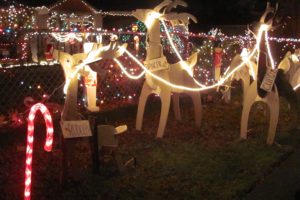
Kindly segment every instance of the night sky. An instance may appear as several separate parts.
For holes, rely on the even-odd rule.
[[[191,13],[196,16],[198,20],[198,25],[191,25],[195,29],[202,27],[220,25],[233,25],[248,24],[253,22],[257,20],[263,11],[265,7],[267,0],[186,0],[189,6],[190,7],[181,9],[182,11]],[[118,11],[127,10],[133,10],[139,8],[152,8],[163,0],[87,0],[90,4],[97,8],[105,11],[110,10],[120,10]],[[52,0],[22,0],[21,2],[24,4],[36,6],[44,5],[48,5],[57,2]]]

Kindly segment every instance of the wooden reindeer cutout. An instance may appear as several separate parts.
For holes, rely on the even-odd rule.
[[[270,112],[269,129],[268,131],[267,144],[273,144],[279,115],[279,99],[278,92],[276,86],[274,82],[276,75],[271,78],[268,76],[268,73],[272,74],[271,67],[268,63],[272,63],[272,57],[269,53],[266,46],[267,45],[266,36],[267,32],[272,26],[273,18],[272,18],[266,22],[266,17],[270,15],[275,15],[276,9],[272,8],[268,2],[266,10],[260,20],[261,26],[260,28],[266,28],[262,30],[261,40],[259,45],[258,64],[257,75],[257,79],[253,81],[246,93],[244,100],[242,115],[241,120],[241,127],[240,136],[243,140],[247,138],[247,130],[249,115],[251,107],[255,102],[260,101],[264,102],[268,105]],[[269,78],[269,82],[268,85],[264,85],[266,82],[262,80],[268,78]],[[269,90],[265,91],[268,86]]]
[[[147,56],[145,62],[145,66],[154,74],[172,83],[176,84],[185,85],[191,87],[196,87],[194,80],[186,69],[183,69],[183,65],[189,66],[191,72],[197,61],[197,53],[194,54],[187,59],[187,61],[181,61],[175,64],[169,64],[163,54],[163,49],[161,43],[160,20],[166,19],[171,21],[172,25],[187,24],[190,18],[196,22],[196,19],[192,15],[185,13],[175,13],[171,12],[171,9],[176,7],[179,5],[186,6],[185,1],[175,0],[176,1],[165,0],[153,9],[138,9],[132,13],[136,18],[144,23],[147,28],[147,48],[146,46]],[[172,88],[164,83],[157,80],[146,74],[146,79],[143,85],[139,100],[136,123],[136,129],[141,131],[145,107],[148,96],[153,93],[158,94],[161,100],[161,111],[159,125],[157,133],[157,137],[159,138],[163,137],[168,115],[172,95],[175,116],[177,120],[181,119],[179,104],[179,94],[185,92],[191,96],[194,105],[196,125],[199,127],[201,122],[201,103],[200,92],[187,92],[181,89]]]
[[[279,64],[278,68],[283,70],[284,74],[286,74],[288,80],[291,85],[294,89],[295,89],[299,88],[296,86],[299,85],[300,81],[300,62],[298,57],[300,52],[299,53],[300,49],[296,49],[295,51],[296,52],[292,54],[290,51],[286,53],[285,57],[283,59]]]
[[[125,51],[118,49],[116,41],[112,41],[109,45],[103,47],[101,44],[93,43],[89,43],[83,46],[88,52],[71,55],[67,53],[61,51],[55,50],[53,52],[53,57],[59,61],[63,68],[65,75],[66,79],[65,90],[66,96],[64,108],[62,115],[62,120],[76,120],[80,119],[77,109],[77,99],[78,81],[77,76],[81,75],[90,80],[87,86],[87,95],[88,109],[92,111],[98,111],[99,109],[96,105],[96,77],[96,72],[103,72],[95,66],[88,66],[92,63],[101,59],[111,59],[116,58],[122,55]],[[126,48],[128,44],[123,44],[123,47]]]
[[[278,71],[276,79],[276,83],[279,95],[285,98],[288,103],[290,110],[290,123],[292,124],[292,128],[299,128],[298,124],[298,120],[300,111],[296,91],[299,86],[300,80],[299,75],[300,77],[300,63],[298,58],[299,52],[298,48],[292,55],[291,52],[287,52],[285,56],[278,66]]]
[[[243,89],[243,99],[245,99],[246,92],[250,85],[251,76],[256,76],[255,71],[257,71],[257,67],[255,63],[251,61],[248,61],[235,72],[229,79],[229,81],[227,81],[223,84],[227,87],[223,93],[223,95],[225,103],[229,103],[231,99],[231,84],[233,80],[237,80],[237,81],[241,80]],[[233,58],[229,67],[226,71],[223,76],[225,76],[230,73],[238,67],[243,61],[243,53],[248,54],[245,52],[246,50],[245,48],[242,53],[237,55]]]

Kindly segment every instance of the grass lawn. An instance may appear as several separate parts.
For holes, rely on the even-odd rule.
[[[113,162],[102,164],[99,174],[92,174],[91,169],[90,152],[88,144],[85,139],[76,141],[76,158],[80,169],[76,174],[79,178],[70,181],[63,187],[59,186],[61,150],[56,136],[54,152],[50,153],[44,152],[42,146],[45,139],[43,127],[36,129],[35,148],[33,162],[32,199],[183,199],[209,199],[213,200],[240,199],[244,196],[269,173],[285,158],[291,153],[299,138],[297,133],[291,131],[289,112],[285,101],[281,101],[280,119],[277,130],[276,139],[277,144],[270,146],[266,145],[267,120],[260,104],[256,104],[252,110],[249,126],[249,139],[245,141],[239,141],[240,116],[242,108],[240,96],[233,95],[232,104],[224,104],[218,100],[204,106],[202,125],[200,129],[194,126],[192,107],[189,100],[184,99],[182,113],[183,119],[180,123],[174,119],[174,112],[170,112],[164,139],[155,139],[158,124],[160,111],[158,105],[148,105],[145,115],[143,130],[142,132],[134,130],[135,118],[135,113],[130,113],[115,120],[108,119],[107,123],[115,125],[128,124],[129,130],[120,137],[120,149],[125,160],[133,156],[137,158],[137,167],[120,174]],[[0,135],[0,195],[1,199],[22,199],[24,184],[24,169],[25,153],[24,148],[26,135],[25,128],[3,131]]]

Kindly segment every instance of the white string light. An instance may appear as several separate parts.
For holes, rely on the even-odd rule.
[[[275,69],[275,66],[273,58],[271,51],[271,50],[268,39],[268,32],[269,31],[265,30],[265,37],[266,45],[268,53],[268,56],[270,60],[272,69]]]
[[[215,88],[222,85],[228,79],[238,70],[246,64],[246,62],[250,61],[250,58],[252,58],[256,52],[257,50],[256,48],[252,51],[248,58],[247,58],[233,70],[227,75],[223,78],[217,83],[210,86],[196,87],[188,87],[181,85],[174,84],[156,75],[149,70],[134,56],[127,50],[123,47],[121,46],[117,46],[121,49],[141,67],[144,71],[155,79],[162,82],[171,87],[178,89],[182,89],[184,90],[196,92],[197,91],[203,91]]]
[[[159,20],[161,21],[166,33],[168,39],[171,45],[171,46],[175,53],[177,57],[180,61],[182,65],[182,68],[186,70],[191,77],[193,76],[193,70],[192,72],[193,66],[188,66],[187,64],[182,58],[180,54],[176,48],[172,39],[168,30],[164,21],[165,20]]]
[[[141,78],[146,72],[144,69],[140,74],[135,76],[128,73],[126,69],[118,59],[114,58],[114,60],[118,65],[121,69],[124,74],[131,79],[135,79],[136,80]]]
[[[122,11],[100,11],[96,13],[99,14],[106,16],[113,16],[126,17],[130,17],[134,15],[130,12]]]
[[[59,33],[51,33],[52,36],[58,41],[64,43],[72,39],[75,39],[80,42],[82,41],[82,35],[83,37],[82,33],[64,33],[66,34]]]
[[[243,61],[234,69],[223,78],[220,79],[217,83],[210,86],[205,86],[203,85],[199,87],[188,87],[181,85],[174,84],[156,75],[146,68],[136,57],[131,54],[128,50],[121,46],[117,46],[121,49],[135,61],[139,66],[143,68],[144,71],[155,79],[164,83],[169,86],[174,88],[181,89],[189,91],[202,91],[207,90],[223,85],[226,80],[230,78],[234,73],[246,64],[251,63],[251,59],[257,52],[259,55],[260,49],[259,47],[260,45],[263,33],[265,33],[266,41],[266,47],[267,45],[269,59],[271,60],[272,68],[275,69],[275,67],[274,63],[269,44],[267,40],[267,34],[269,27],[268,25],[264,24],[262,24],[259,29],[258,34],[256,37],[257,41],[255,47],[252,51],[247,57],[243,58]],[[254,69],[252,65],[253,64],[249,64],[252,72],[253,77],[254,75]],[[169,36],[170,43],[172,43],[172,41]],[[177,50],[174,45],[174,50],[177,51]],[[180,55],[179,54],[179,59],[181,58],[182,59]],[[258,64],[258,60],[257,58],[257,62]],[[300,83],[299,86],[297,87],[300,87]]]
[[[66,77],[66,81],[63,89],[64,93],[67,94],[67,91],[71,81],[77,74],[78,76],[78,72],[81,70],[87,65],[94,62],[100,61],[102,59],[101,57],[93,60],[87,59],[82,63],[78,64],[80,65],[74,66],[75,70],[71,73],[72,74]]]
[[[300,83],[293,88],[295,91],[300,87]]]

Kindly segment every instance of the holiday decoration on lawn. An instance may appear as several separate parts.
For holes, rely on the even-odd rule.
[[[288,42],[290,46],[300,42],[296,39],[268,38],[265,28],[257,35],[264,39],[257,37],[257,43],[254,48],[255,39],[249,35],[228,37],[216,29],[207,34],[197,34],[188,32],[187,16],[193,19],[193,17],[184,13],[173,13],[172,9],[178,5],[187,6],[184,1],[170,1],[166,0],[152,11],[139,9],[125,16],[134,16],[139,20],[131,25],[127,30],[115,29],[111,31],[94,29],[93,24],[97,14],[115,15],[109,12],[91,11],[92,15],[81,16],[75,13],[65,14],[52,12],[48,25],[53,32],[36,32],[28,33],[28,39],[38,35],[48,35],[67,46],[76,42],[80,43],[88,38],[97,38],[98,43],[90,44],[90,50],[86,50],[87,44],[82,45],[84,53],[74,54],[64,54],[68,51],[67,47],[60,54],[65,60],[61,63],[67,63],[69,70],[65,70],[66,78],[65,92],[75,81],[78,86],[77,78],[80,73],[84,78],[86,97],[81,101],[87,101],[88,109],[94,111],[100,110],[96,105],[96,93],[97,77],[93,69],[99,72],[101,84],[105,85],[98,95],[100,104],[107,103],[112,99],[131,99],[137,95],[135,90],[127,95],[119,89],[128,83],[126,77],[132,79],[141,79],[145,73],[146,79],[140,99],[136,128],[142,128],[143,106],[146,100],[140,101],[152,93],[158,94],[164,100],[164,104],[157,137],[162,137],[166,121],[168,110],[169,98],[167,94],[173,93],[174,107],[177,119],[181,118],[179,110],[179,100],[178,93],[185,92],[193,96],[201,91],[215,89],[223,85],[230,87],[232,79],[243,79],[244,100],[250,76],[257,80],[257,63],[253,63],[252,59],[259,49],[259,42],[269,43],[267,41]],[[109,56],[110,60],[102,63],[106,67],[97,69],[91,64],[102,59],[99,55],[95,56],[92,52],[98,50],[102,53],[109,49],[127,53],[119,58]],[[115,43],[108,48],[102,49],[102,40],[114,33],[118,34],[120,39],[129,43],[130,52]],[[77,107],[77,93],[69,92],[66,97],[68,102],[71,96],[74,100],[71,104]],[[235,55],[240,52],[243,46],[253,50],[244,56],[240,55],[232,60]],[[40,8],[38,13],[48,12],[54,8]],[[64,3],[72,1],[65,0],[55,6],[61,7]],[[146,36],[149,40],[148,47],[145,52],[146,42]],[[107,81],[102,78],[104,69]],[[199,125],[200,118],[198,113],[196,120]],[[218,75],[226,71],[223,77]],[[191,52],[196,52],[190,58]],[[201,40],[200,44],[195,40]],[[231,66],[227,70],[225,66]],[[216,67],[218,73],[214,73]],[[145,60],[144,64],[140,60]],[[135,72],[140,72],[137,76]],[[51,59],[51,55],[47,58]],[[197,63],[194,67],[193,63]]]
[[[256,64],[251,60],[246,61],[244,65],[245,65],[234,73],[229,80],[224,83],[225,87],[225,89],[223,92],[224,102],[229,103],[231,99],[231,85],[232,81],[237,80],[237,81],[241,80],[242,81],[243,93],[243,99],[245,99],[245,95],[250,85],[250,82],[251,76],[254,81],[256,78],[257,67]],[[242,54],[237,54],[232,60],[228,69],[225,71],[224,76],[231,72],[238,66],[247,58],[249,53],[247,49],[242,49],[244,50],[240,53]]]
[[[215,41],[214,48],[214,54],[213,52],[214,58],[213,57],[214,63],[214,68],[215,80],[218,81],[220,80],[221,73],[222,59],[223,49],[221,45],[221,41],[217,41],[219,40]]]
[[[77,77],[79,74],[85,77],[85,81],[87,89],[87,97],[88,109],[91,111],[99,111],[99,109],[96,105],[96,89],[97,83],[96,74],[94,71],[101,73],[104,71],[96,67],[91,68],[90,64],[103,59],[113,59],[118,57],[122,55],[124,51],[117,48],[117,44],[113,37],[110,44],[106,46],[101,46],[103,44],[93,43],[84,44],[86,52],[72,55],[61,51],[53,50],[53,57],[58,60],[61,64],[63,68],[65,74],[66,82],[64,88],[64,92],[67,94],[65,102],[64,110],[62,114],[62,120],[76,120],[80,118],[77,111],[77,101],[78,79]],[[127,44],[123,44],[123,48],[127,48]]]
[[[164,56],[160,38],[161,34],[160,29],[160,22],[162,23],[167,34],[168,34],[167,28],[163,20],[169,20],[172,24],[187,25],[190,19],[196,22],[196,20],[192,15],[185,13],[174,13],[170,10],[178,5],[187,6],[185,2],[182,1],[174,2],[166,0],[164,1],[153,9],[138,9],[132,12],[135,17],[146,25],[147,29],[147,56],[145,62],[145,66],[152,76],[146,75],[146,79],[143,85],[142,91],[139,100],[137,117],[136,122],[136,126],[137,130],[141,130],[145,106],[148,96],[153,93],[157,94],[161,99],[161,113],[157,137],[161,138],[163,136],[168,116],[171,98],[171,94],[173,93],[173,100],[175,115],[177,120],[181,119],[179,104],[179,93],[185,92],[184,90],[171,87],[165,84],[161,81],[156,80],[153,76],[163,80],[182,85],[194,86],[195,88],[197,86],[194,80],[191,76],[193,72],[193,68],[196,63],[197,57],[197,53],[195,53],[186,61],[182,60],[180,55],[176,50],[176,55],[180,58],[180,62],[173,64],[169,64]],[[201,119],[201,101],[199,92],[193,93],[188,91],[188,93],[192,98],[194,104],[196,125],[200,127]],[[173,42],[169,39],[174,50],[175,48]],[[164,9],[166,12],[162,14],[160,11]]]
[[[258,51],[258,57],[257,64],[258,68],[256,73],[257,77],[251,84],[248,89],[244,99],[242,115],[241,120],[241,130],[240,134],[242,139],[247,139],[247,130],[249,115],[251,107],[255,102],[260,101],[265,102],[268,106],[270,111],[269,132],[268,130],[267,144],[273,144],[279,115],[279,97],[276,85],[274,84],[277,72],[271,53],[271,50],[267,39],[268,35],[268,31],[272,28],[273,24],[273,20],[276,13],[277,9],[271,7],[269,2],[264,13],[260,19],[260,26],[257,37],[257,42],[256,49],[254,49]],[[266,22],[267,14],[268,15],[274,16]],[[270,63],[270,67],[267,63]]]
[[[36,114],[37,111],[40,111],[43,115],[45,121],[46,127],[46,141],[44,146],[44,150],[48,152],[52,151],[53,135],[53,124],[51,116],[49,111],[46,106],[40,103],[37,103],[31,107],[30,112],[28,116],[27,137],[26,157],[26,161],[25,163],[26,167],[25,172],[25,184],[24,199],[26,200],[30,200],[31,198],[31,187],[32,165],[33,153],[34,129],[34,121]]]
[[[286,54],[282,61],[279,63],[278,68],[283,70],[286,75],[289,82],[294,89],[295,90],[297,90],[299,88],[300,84],[300,62],[298,57],[300,52],[300,49],[296,49],[294,53],[292,54],[289,50]]]

